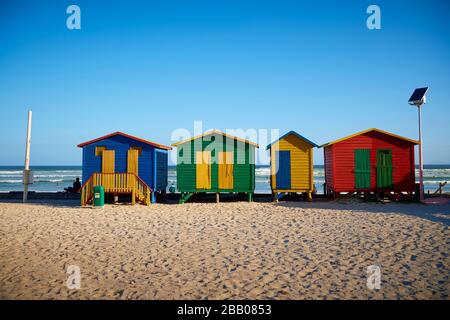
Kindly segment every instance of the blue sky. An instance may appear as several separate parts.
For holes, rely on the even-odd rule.
[[[194,120],[202,120],[205,129],[278,129],[282,133],[293,129],[319,144],[375,126],[411,138],[417,138],[417,111],[406,103],[413,89],[422,86],[430,86],[428,103],[424,108],[424,157],[427,164],[450,163],[450,135],[448,125],[450,117],[450,4],[446,1],[235,1],[231,0],[187,1],[56,1],[48,0],[32,1],[17,0],[0,2],[0,165],[23,164],[27,109],[33,109],[31,165],[81,164],[81,150],[75,147],[78,143],[115,131],[120,131],[169,145],[172,132],[179,127],[193,131]],[[382,16],[382,30],[366,29],[366,8],[371,4],[379,4]],[[68,30],[66,9],[72,3],[81,7],[81,30]],[[322,149],[317,149],[314,163],[322,165]]]

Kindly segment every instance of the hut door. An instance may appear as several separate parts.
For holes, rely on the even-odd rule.
[[[211,151],[196,151],[196,185],[197,189],[211,189]]]
[[[291,156],[290,151],[276,151],[276,158],[278,161],[278,170],[276,174],[276,189],[281,190],[287,190],[291,189]]]
[[[370,149],[355,149],[354,152],[355,162],[354,166],[355,184],[355,189],[369,189],[371,185],[370,166]]]
[[[138,162],[139,150],[135,149],[130,149],[128,150],[127,165],[127,172],[129,173],[133,173],[137,175],[138,175]]]
[[[233,189],[233,159],[233,152],[219,152],[218,181],[219,189]]]
[[[114,173],[115,171],[115,151],[113,150],[103,150],[102,155],[102,173]]]
[[[392,174],[392,154],[391,150],[377,150],[377,188],[387,188],[392,187],[393,183]]]

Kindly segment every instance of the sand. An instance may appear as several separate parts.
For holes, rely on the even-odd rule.
[[[450,290],[449,277],[449,254],[450,240],[448,227],[450,207],[413,204],[308,203],[249,203],[243,202],[221,203],[156,204],[149,207],[125,205],[108,205],[103,209],[79,208],[75,202],[63,201],[31,204],[0,203],[0,298],[5,299],[448,299]],[[68,275],[65,271],[69,265],[78,265],[81,271],[81,289],[69,290],[66,286]],[[378,265],[381,271],[381,290],[372,290],[367,287],[367,268],[371,265]]]

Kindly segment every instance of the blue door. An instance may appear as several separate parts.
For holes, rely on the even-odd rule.
[[[276,188],[282,190],[286,189],[291,189],[291,162],[290,151],[277,151],[278,166],[278,170],[276,174]]]

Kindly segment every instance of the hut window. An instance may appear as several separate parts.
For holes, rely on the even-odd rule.
[[[138,155],[141,156],[142,154],[142,147],[133,146],[132,148],[131,146],[131,149],[136,150],[138,150]]]
[[[183,149],[180,149],[179,152],[179,156],[182,157],[183,157]]]
[[[96,146],[95,151],[95,155],[98,156],[102,156],[103,151],[107,149],[106,148],[105,146]]]

